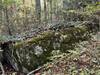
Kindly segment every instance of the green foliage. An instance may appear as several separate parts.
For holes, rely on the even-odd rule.
[[[21,0],[3,0],[2,2],[3,6],[8,6],[14,3],[19,4]]]
[[[8,39],[4,36],[0,35],[0,42],[7,40]]]
[[[90,14],[95,12],[99,10],[100,10],[100,4],[97,4],[93,5],[88,5],[85,9],[86,12],[84,13]]]
[[[7,6],[13,3],[15,1],[13,0],[5,0],[2,2],[4,6]]]

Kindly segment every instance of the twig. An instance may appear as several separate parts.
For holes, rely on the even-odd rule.
[[[2,75],[5,75],[5,73],[2,63],[0,61],[0,66],[2,71]]]
[[[28,73],[27,75],[30,75],[36,72],[37,71],[41,70],[44,66],[43,66],[41,67],[40,67]]]

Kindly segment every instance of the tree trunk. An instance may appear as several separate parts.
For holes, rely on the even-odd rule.
[[[50,17],[52,23],[52,0],[50,0]]]
[[[36,17],[39,23],[41,22],[41,4],[40,0],[35,0],[36,4],[35,2],[36,9],[35,7],[36,13]]]
[[[47,11],[46,0],[44,0],[44,15],[45,25],[47,22]]]
[[[7,12],[8,12],[7,6],[4,10],[6,20],[6,24],[5,25],[7,26],[8,34],[11,35],[12,35],[11,29],[10,28],[9,17]]]
[[[0,0],[0,25],[2,25],[2,0]]]

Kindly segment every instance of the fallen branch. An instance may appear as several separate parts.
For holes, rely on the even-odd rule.
[[[0,67],[2,71],[2,75],[5,75],[5,73],[2,63],[0,61]]]
[[[43,66],[41,67],[40,67],[28,73],[27,75],[29,75],[33,74],[38,71],[42,69],[43,68],[45,67]]]

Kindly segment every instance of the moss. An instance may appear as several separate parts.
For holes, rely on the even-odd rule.
[[[97,3],[93,5],[88,5],[85,9],[85,13],[90,14],[91,14],[99,10],[100,10],[100,4],[98,3]]]
[[[33,37],[32,39],[28,40],[25,41],[20,43],[17,43],[13,46],[16,48],[24,47],[25,46],[29,46],[33,44],[35,45],[39,45],[43,47],[43,48],[50,49],[48,48],[52,49],[53,47],[52,48],[53,44],[51,43],[53,43],[55,39],[59,39],[60,41],[60,37],[63,35],[64,35],[68,36],[63,40],[63,43],[67,43],[71,42],[71,43],[75,41],[76,40],[78,40],[78,36],[80,39],[87,31],[86,27],[84,26],[80,27],[76,27],[74,28],[75,27],[67,29],[66,29],[62,31],[58,32],[57,31],[57,36],[55,32],[50,32],[48,31],[44,33],[40,33],[42,34],[37,36],[38,37]]]
[[[16,48],[22,47],[23,45],[27,45],[30,44],[28,45],[35,44],[39,44],[39,41],[41,41],[45,39],[46,40],[50,38],[50,36],[51,38],[53,34],[54,36],[54,32],[50,31],[46,31],[48,32],[44,32],[39,35],[33,37],[33,38],[20,42],[15,43],[14,46]]]

